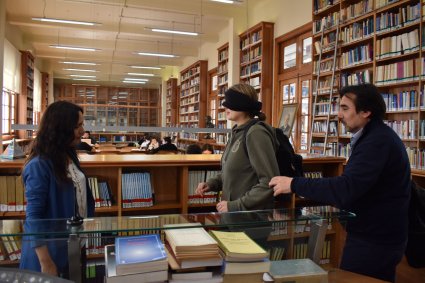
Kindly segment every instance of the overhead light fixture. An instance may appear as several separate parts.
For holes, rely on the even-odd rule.
[[[62,69],[68,71],[72,71],[87,72],[98,72],[100,71],[88,69],[81,69],[67,68]]]
[[[45,22],[60,23],[68,24],[81,25],[90,26],[101,25],[100,23],[92,22],[80,21],[70,20],[51,18],[45,18],[33,17],[32,20],[37,21]]]
[[[212,0],[210,1],[224,3],[229,4],[233,4],[236,2],[232,0]]]
[[[50,45],[50,47],[60,49],[78,50],[81,51],[98,51],[101,49],[92,48],[82,47],[74,46],[58,45]]]
[[[179,56],[172,54],[157,53],[143,52],[137,52],[137,54],[144,56],[151,56],[160,57],[175,58],[179,57]]]
[[[77,77],[82,78],[96,78],[96,76],[92,75],[73,75],[75,74],[69,76],[74,77],[76,77],[79,78]]]
[[[126,80],[122,81],[123,83],[136,84],[146,84],[146,82],[144,81],[129,81]]]
[[[90,62],[86,62],[70,61],[62,61],[59,63],[68,64],[83,65],[91,65],[89,66],[101,65],[96,63]]]
[[[160,70],[163,68],[159,67],[147,66],[142,66],[130,65],[129,67],[137,69],[147,69],[156,70]]]
[[[124,80],[129,81],[142,81],[146,82],[150,80],[146,79],[143,79],[135,78],[124,78]]]
[[[154,74],[142,73],[127,73],[128,75],[143,76],[153,77],[155,76]]]
[[[73,78],[74,81],[99,81],[95,79],[85,78]]]
[[[182,35],[197,36],[200,34],[196,32],[181,31],[177,30],[173,30],[157,28],[144,28],[150,30],[153,32],[166,33]]]

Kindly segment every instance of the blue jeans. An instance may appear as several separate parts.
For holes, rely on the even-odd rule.
[[[395,282],[396,267],[401,260],[404,254],[406,245],[405,243],[397,245],[387,245],[373,243],[348,234],[344,249],[340,268],[344,270],[365,275],[386,281]]]

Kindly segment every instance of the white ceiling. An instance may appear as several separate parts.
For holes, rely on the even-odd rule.
[[[228,23],[230,18],[243,16],[246,8],[244,1],[236,4],[226,4],[214,2],[207,0],[7,0],[7,21],[12,25],[16,26],[23,32],[24,40],[33,46],[36,57],[44,60],[45,66],[50,66],[55,78],[59,81],[70,82],[70,74],[95,75],[98,82],[119,85],[124,77],[136,77],[125,75],[129,72],[152,73],[156,71],[133,69],[128,65],[166,66],[180,66],[185,56],[198,56],[198,49],[204,42],[217,42],[219,33]],[[95,26],[84,26],[33,21],[31,17],[41,17],[94,22],[101,23]],[[146,29],[151,27],[200,32],[202,34],[197,37],[156,33]],[[48,47],[53,44],[67,45],[97,48],[101,50],[93,52],[64,50]],[[174,53],[180,58],[164,58],[140,56],[134,52]],[[58,62],[63,61],[78,61],[95,62],[101,64],[97,66],[68,65]],[[94,69],[99,72],[94,73],[67,71],[63,68]],[[159,76],[149,80],[151,85],[159,85],[161,80]],[[161,71],[155,73],[160,75]]]

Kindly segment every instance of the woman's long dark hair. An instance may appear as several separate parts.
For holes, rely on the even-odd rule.
[[[79,116],[79,112],[83,113],[83,109],[77,105],[64,101],[58,101],[49,105],[42,117],[41,122],[37,131],[37,135],[33,143],[26,163],[38,156],[38,157],[48,159],[52,162],[57,181],[66,183],[71,181],[67,174],[68,159],[71,159],[79,165],[75,148],[71,145],[75,137],[74,130],[78,126]]]

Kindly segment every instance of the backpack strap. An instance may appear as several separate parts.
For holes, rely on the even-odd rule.
[[[252,119],[252,120],[248,122],[247,126],[244,128],[243,137],[243,146],[245,154],[248,156],[248,160],[249,158],[247,147],[246,139],[247,133],[251,127],[259,122],[259,120],[257,119]]]

